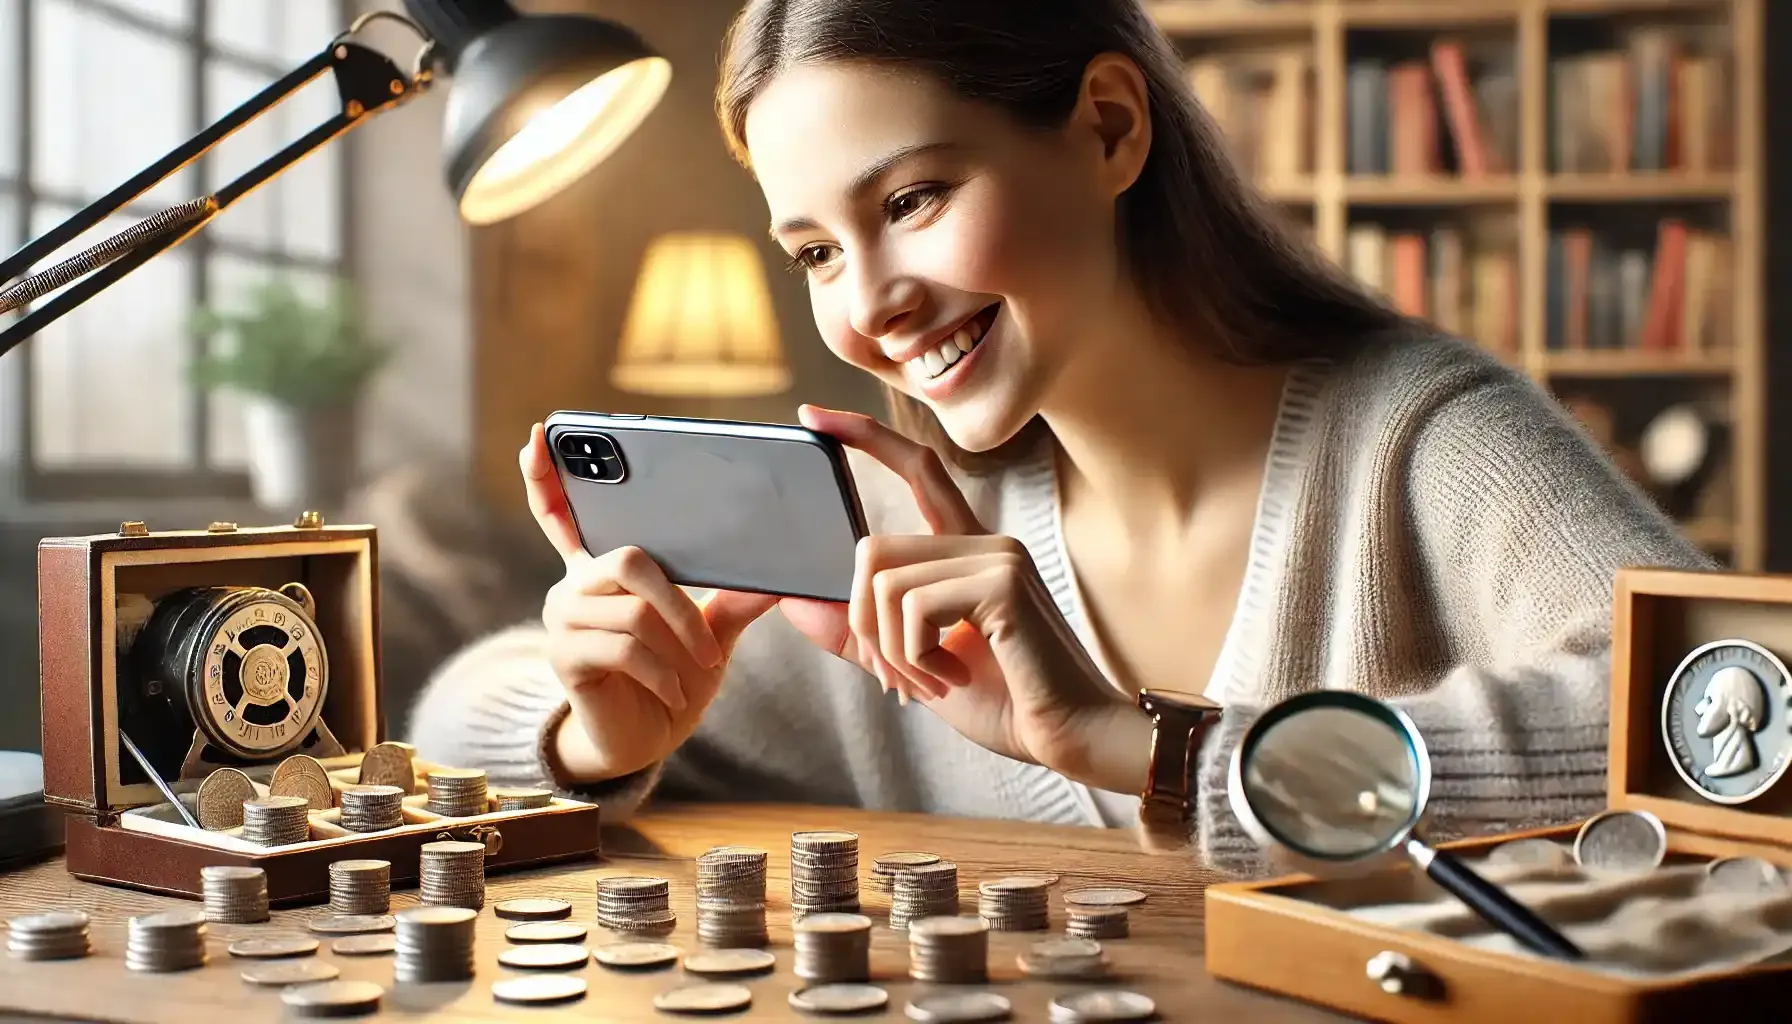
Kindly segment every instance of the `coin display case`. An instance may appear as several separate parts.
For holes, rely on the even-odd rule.
[[[1626,568],[1616,578],[1612,644],[1607,811],[1652,814],[1666,834],[1661,864],[1650,871],[1581,871],[1570,856],[1563,865],[1500,863],[1492,851],[1517,839],[1547,839],[1569,849],[1585,823],[1442,844],[1579,941],[1588,959],[1573,963],[1543,958],[1517,947],[1404,862],[1346,876],[1299,874],[1214,885],[1207,890],[1205,961],[1213,976],[1371,1019],[1410,1024],[1451,1021],[1567,1020],[1580,1024],[1633,1024],[1640,1021],[1784,1021],[1792,984],[1792,779],[1783,770],[1792,753],[1792,705],[1781,661],[1792,659],[1792,577]],[[1754,858],[1779,869],[1756,893],[1722,892],[1706,881],[1706,867],[1730,858]],[[1747,668],[1754,686],[1736,686],[1732,665]],[[1743,727],[1720,720],[1726,701]]]
[[[198,899],[202,866],[247,865],[265,869],[270,903],[286,906],[329,899],[328,863],[347,858],[388,859],[394,888],[418,882],[420,846],[441,839],[482,842],[488,871],[601,855],[599,805],[554,796],[546,806],[446,818],[426,808],[421,775],[433,766],[416,761],[417,782],[402,802],[403,824],[374,833],[343,829],[340,806],[310,811],[306,840],[268,847],[243,839],[241,828],[206,830],[188,825],[128,749],[133,744],[184,804],[193,801],[204,777],[221,767],[238,767],[264,792],[276,765],[296,753],[312,757],[325,769],[335,794],[357,782],[361,756],[385,739],[380,686],[378,544],[373,526],[330,526],[309,512],[289,526],[242,528],[219,522],[203,530],[152,532],[139,523],[125,523],[116,534],[44,539],[39,546],[38,574],[44,792],[48,801],[65,809],[67,870],[79,878]]]

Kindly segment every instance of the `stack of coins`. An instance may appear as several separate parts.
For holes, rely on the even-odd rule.
[[[792,833],[791,866],[791,913],[798,920],[807,914],[828,912],[857,913],[860,909],[858,882],[858,835],[843,831],[812,831]]]
[[[959,898],[956,862],[941,860],[932,864],[909,868],[896,875],[889,920],[892,930],[904,930],[912,920],[933,916],[956,916],[959,912]]]
[[[550,805],[553,795],[549,790],[535,789],[501,789],[492,791],[491,796],[496,802],[498,811],[509,811],[542,808]]]
[[[869,960],[872,920],[864,915],[837,913],[810,914],[793,925],[795,952],[795,974],[811,983],[861,982],[869,980]]]
[[[354,785],[341,790],[341,825],[346,830],[360,833],[373,832],[396,828],[404,824],[402,810],[403,790],[397,786],[383,785]]]
[[[938,855],[921,852],[894,852],[882,855],[874,859],[870,880],[870,888],[874,891],[887,895],[893,893],[895,876],[911,868],[938,863],[941,859]]]
[[[303,842],[309,840],[309,801],[303,796],[269,796],[245,801],[244,808],[243,839],[265,846],[277,846]]]
[[[90,954],[88,914],[78,911],[54,911],[12,918],[8,923],[8,951],[16,959],[37,961],[81,958]]]
[[[1049,929],[1049,882],[1042,878],[1011,877],[979,883],[979,914],[995,931],[1041,931]]]
[[[600,926],[616,931],[634,933],[666,933],[675,926],[676,916],[669,905],[669,882],[666,878],[635,876],[618,876],[597,879],[597,921]]]
[[[917,981],[940,984],[980,984],[987,981],[988,938],[990,928],[979,916],[939,916],[913,920],[909,926],[910,974]]]
[[[767,851],[742,847],[716,847],[697,858],[697,928],[699,940],[706,945],[722,948],[761,948],[769,942],[765,910],[765,885],[768,856]]]
[[[129,919],[125,959],[127,968],[134,971],[151,972],[174,972],[203,966],[207,959],[205,941],[207,933],[205,913],[197,909],[184,909],[133,917]]]
[[[434,841],[420,847],[420,898],[422,903],[430,905],[467,908],[477,910],[483,908],[485,896],[485,876],[484,861],[486,849],[483,843],[456,841]]]
[[[428,794],[427,809],[433,813],[449,817],[466,817],[486,813],[488,808],[487,773],[478,769],[456,769],[438,768],[430,771],[426,778]]]
[[[469,908],[435,906],[406,908],[396,915],[394,979],[400,983],[415,984],[465,980],[473,977],[476,911]]]
[[[384,860],[370,859],[352,859],[333,862],[329,865],[330,909],[336,915],[385,915],[389,908],[390,884],[390,863]]]
[[[1037,943],[1017,958],[1017,964],[1024,973],[1030,976],[1070,980],[1095,980],[1106,976],[1109,966],[1099,941],[1080,938],[1062,938]]]
[[[268,921],[270,917],[266,876],[263,869],[243,866],[206,866],[200,869],[205,920],[216,923],[255,923]]]
[[[1088,907],[1068,905],[1066,909],[1067,918],[1066,935],[1073,937],[1092,939],[1115,939],[1128,937],[1129,931],[1129,912],[1125,906],[1099,907]]]

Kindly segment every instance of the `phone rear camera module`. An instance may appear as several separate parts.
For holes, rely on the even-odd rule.
[[[570,473],[579,478],[601,483],[619,483],[626,477],[626,468],[619,448],[613,438],[603,434],[569,433],[559,437],[555,443]]]

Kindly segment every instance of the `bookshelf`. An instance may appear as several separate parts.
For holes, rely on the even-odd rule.
[[[1696,542],[1741,571],[1760,571],[1765,549],[1765,357],[1763,331],[1763,6],[1766,0],[1146,0],[1145,6],[1185,56],[1190,82],[1220,123],[1243,171],[1330,255],[1399,304],[1493,350],[1558,397]],[[1703,427],[1691,435],[1655,427],[1688,409]],[[1682,455],[1664,459],[1671,434]],[[1684,452],[1704,451],[1694,471]]]

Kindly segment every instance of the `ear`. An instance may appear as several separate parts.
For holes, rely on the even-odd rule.
[[[1133,61],[1121,54],[1106,53],[1095,56],[1086,68],[1074,120],[1079,126],[1093,133],[1101,147],[1101,181],[1115,197],[1130,188],[1141,172],[1151,147],[1152,135],[1149,89],[1143,74]]]

